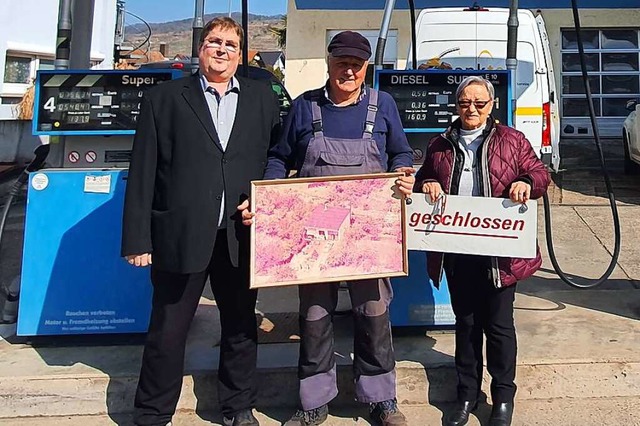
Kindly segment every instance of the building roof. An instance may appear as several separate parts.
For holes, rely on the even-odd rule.
[[[260,51],[258,53],[261,59],[264,63],[265,65],[274,66],[281,57],[282,59],[284,64],[284,55],[282,51]]]
[[[257,52],[259,51],[250,49],[248,52],[248,61],[250,62],[254,60],[256,55],[259,53]],[[240,62],[241,64],[242,62],[242,57]]]
[[[306,226],[310,228],[315,228],[338,231],[343,222],[350,215],[350,210],[345,208],[337,207],[327,207],[324,205],[320,205],[315,208],[307,222]]]
[[[162,61],[167,59],[158,51],[153,51],[138,49],[132,51],[127,53],[128,58],[131,58],[126,62],[132,62],[137,64]]]

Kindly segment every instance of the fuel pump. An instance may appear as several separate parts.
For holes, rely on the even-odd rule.
[[[553,244],[550,206],[547,193],[543,197],[545,217],[545,232],[550,259],[557,274],[565,283],[577,288],[589,288],[597,286],[607,280],[615,268],[620,251],[620,222],[610,178],[606,166],[600,140],[588,77],[582,40],[578,6],[576,0],[572,0],[572,8],[577,39],[583,79],[595,142],[608,194],[614,225],[615,243],[611,261],[607,269],[601,277],[595,280],[585,282],[584,278],[579,283],[563,272],[556,258]],[[511,75],[510,82],[514,97],[511,101],[511,117],[515,119],[516,109],[515,90],[516,84],[515,73],[518,65],[516,57],[517,50],[518,20],[518,0],[510,0],[509,16],[507,24],[508,28],[507,54],[506,65]],[[387,0],[385,6],[375,57],[376,81],[378,76],[382,73],[382,60],[392,13],[395,7],[395,0]],[[417,61],[416,54],[417,48],[415,30],[415,5],[413,0],[409,0],[412,34],[412,65],[416,67]]]
[[[16,331],[18,336],[146,332],[151,298],[148,270],[130,267],[119,255],[122,215],[128,163],[142,97],[146,90],[180,75],[179,71],[55,70],[38,72],[35,85],[35,109],[33,121],[33,134],[65,138],[57,147],[63,155],[61,166],[38,171],[29,175],[20,298]]]

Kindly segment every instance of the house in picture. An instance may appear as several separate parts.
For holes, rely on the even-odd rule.
[[[329,207],[325,205],[320,205],[314,209],[304,228],[305,236],[307,240],[339,240],[350,224],[351,216],[351,210],[346,208],[338,207]]]

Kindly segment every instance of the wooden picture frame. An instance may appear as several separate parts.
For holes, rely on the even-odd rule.
[[[251,208],[255,215],[251,229],[250,288],[260,288],[404,276],[408,275],[408,265],[406,241],[406,213],[405,198],[394,192],[395,181],[403,173],[382,173],[361,175],[282,179],[278,180],[255,181],[251,183]]]

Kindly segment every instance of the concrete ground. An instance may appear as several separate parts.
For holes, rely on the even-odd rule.
[[[622,251],[611,279],[597,289],[577,290],[562,283],[554,273],[543,246],[544,266],[534,277],[518,284],[515,315],[519,344],[515,425],[640,425],[640,364],[640,250],[637,241],[640,224],[640,176],[622,176],[620,143],[608,141],[606,147],[618,202],[622,231]],[[0,359],[0,425],[88,425],[131,424],[130,411],[141,355],[140,336],[102,336],[24,340],[12,337],[14,326],[0,326]],[[598,277],[606,269],[614,243],[610,214],[594,162],[595,155],[586,143],[568,142],[563,145],[565,171],[557,175],[551,191],[554,241],[558,260],[567,273],[585,277]],[[454,335],[446,332],[395,329],[394,344],[398,361],[398,399],[411,425],[438,425],[455,397]],[[214,302],[205,294],[189,336],[185,378],[176,425],[207,424],[220,421],[216,414],[215,368],[218,357],[219,325]],[[296,364],[298,343],[261,344],[259,356],[260,393],[257,413],[265,425],[275,425],[287,419],[296,404]],[[340,396],[335,400],[329,425],[367,424],[365,407],[354,405],[350,369],[352,349],[350,317],[336,317],[336,351],[339,362]],[[266,319],[272,318],[277,330],[277,315],[297,310],[296,288],[261,290],[257,307]],[[0,279],[8,278],[18,270],[22,212],[20,205],[13,211],[3,249]],[[469,425],[485,424],[491,407],[483,403]],[[539,242],[544,246],[541,208]],[[484,391],[488,392],[488,379],[485,375]]]
[[[640,423],[636,415],[640,410],[640,400],[636,398],[611,398],[606,400],[600,399],[554,399],[523,401],[518,403],[513,422],[513,426],[555,426],[559,424],[589,426],[618,425],[639,425]],[[113,425],[114,421],[108,416],[69,416],[65,417],[43,417],[23,419],[8,419],[1,423],[6,426],[102,426]],[[411,405],[401,407],[410,425],[431,426],[438,426],[442,424],[442,408],[429,405]],[[345,426],[370,425],[365,411],[331,407],[331,414],[328,420],[323,426]],[[173,422],[175,426],[221,425],[220,417],[210,413],[179,412]],[[291,410],[276,409],[256,411],[256,416],[262,426],[273,426],[280,425],[292,414]],[[485,405],[476,410],[470,417],[468,426],[478,426],[486,423],[490,412],[490,407]],[[117,419],[118,424],[126,424],[131,421],[131,416],[125,415]]]

